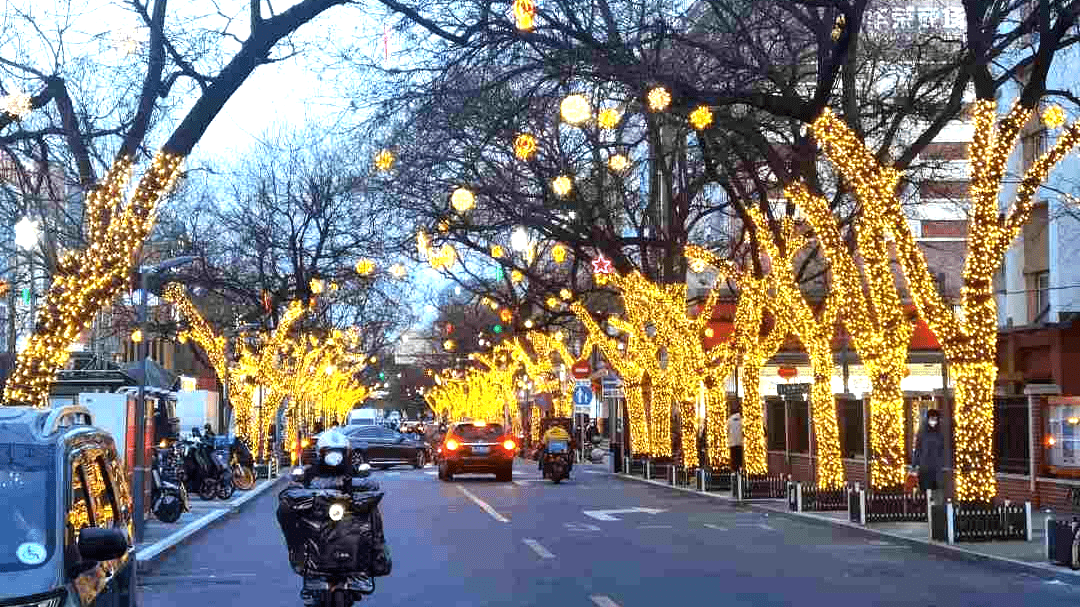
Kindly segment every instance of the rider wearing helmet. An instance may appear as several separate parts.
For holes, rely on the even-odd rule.
[[[322,433],[319,438],[316,445],[317,459],[315,463],[304,468],[304,474],[302,483],[305,487],[342,489],[347,484],[352,486],[354,475],[360,471],[353,469],[351,446],[346,435],[336,427]],[[373,481],[362,481],[358,477],[355,484],[371,484]]]

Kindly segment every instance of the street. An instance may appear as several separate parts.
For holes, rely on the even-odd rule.
[[[519,460],[513,484],[497,483],[491,476],[457,476],[452,484],[437,481],[434,468],[415,470],[402,467],[374,473],[386,494],[381,506],[394,563],[393,574],[377,581],[376,593],[364,601],[383,606],[556,606],[643,607],[690,600],[709,605],[933,606],[1042,605],[1077,605],[1080,587],[982,563],[951,559],[839,529],[764,514],[702,497],[616,478],[597,468],[575,467],[573,480],[556,485],[541,480],[535,466]],[[299,606],[300,579],[289,566],[282,536],[275,520],[276,492],[272,490],[186,544],[179,546],[139,577],[141,607],[216,605]]]

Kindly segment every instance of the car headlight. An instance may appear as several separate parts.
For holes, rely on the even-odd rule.
[[[341,464],[344,456],[342,452],[338,451],[331,451],[324,456],[324,461],[327,465],[332,466],[337,466]]]
[[[17,598],[15,603],[12,603],[13,607],[59,607],[62,603],[65,597],[65,593],[62,590],[58,593],[47,596],[41,596],[31,599],[25,599],[20,602]]]
[[[345,512],[345,508],[343,504],[339,503],[333,503],[329,509],[329,516],[331,520],[336,521],[340,521],[343,517]]]

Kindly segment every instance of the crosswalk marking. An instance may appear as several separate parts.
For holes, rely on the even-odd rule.
[[[539,557],[546,559],[555,558],[555,555],[542,546],[539,542],[534,539],[524,537],[523,542],[531,548]]]

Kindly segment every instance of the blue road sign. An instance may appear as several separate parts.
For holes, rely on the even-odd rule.
[[[591,387],[588,383],[578,383],[575,387],[573,393],[573,401],[575,405],[587,405],[592,401],[593,395]]]

